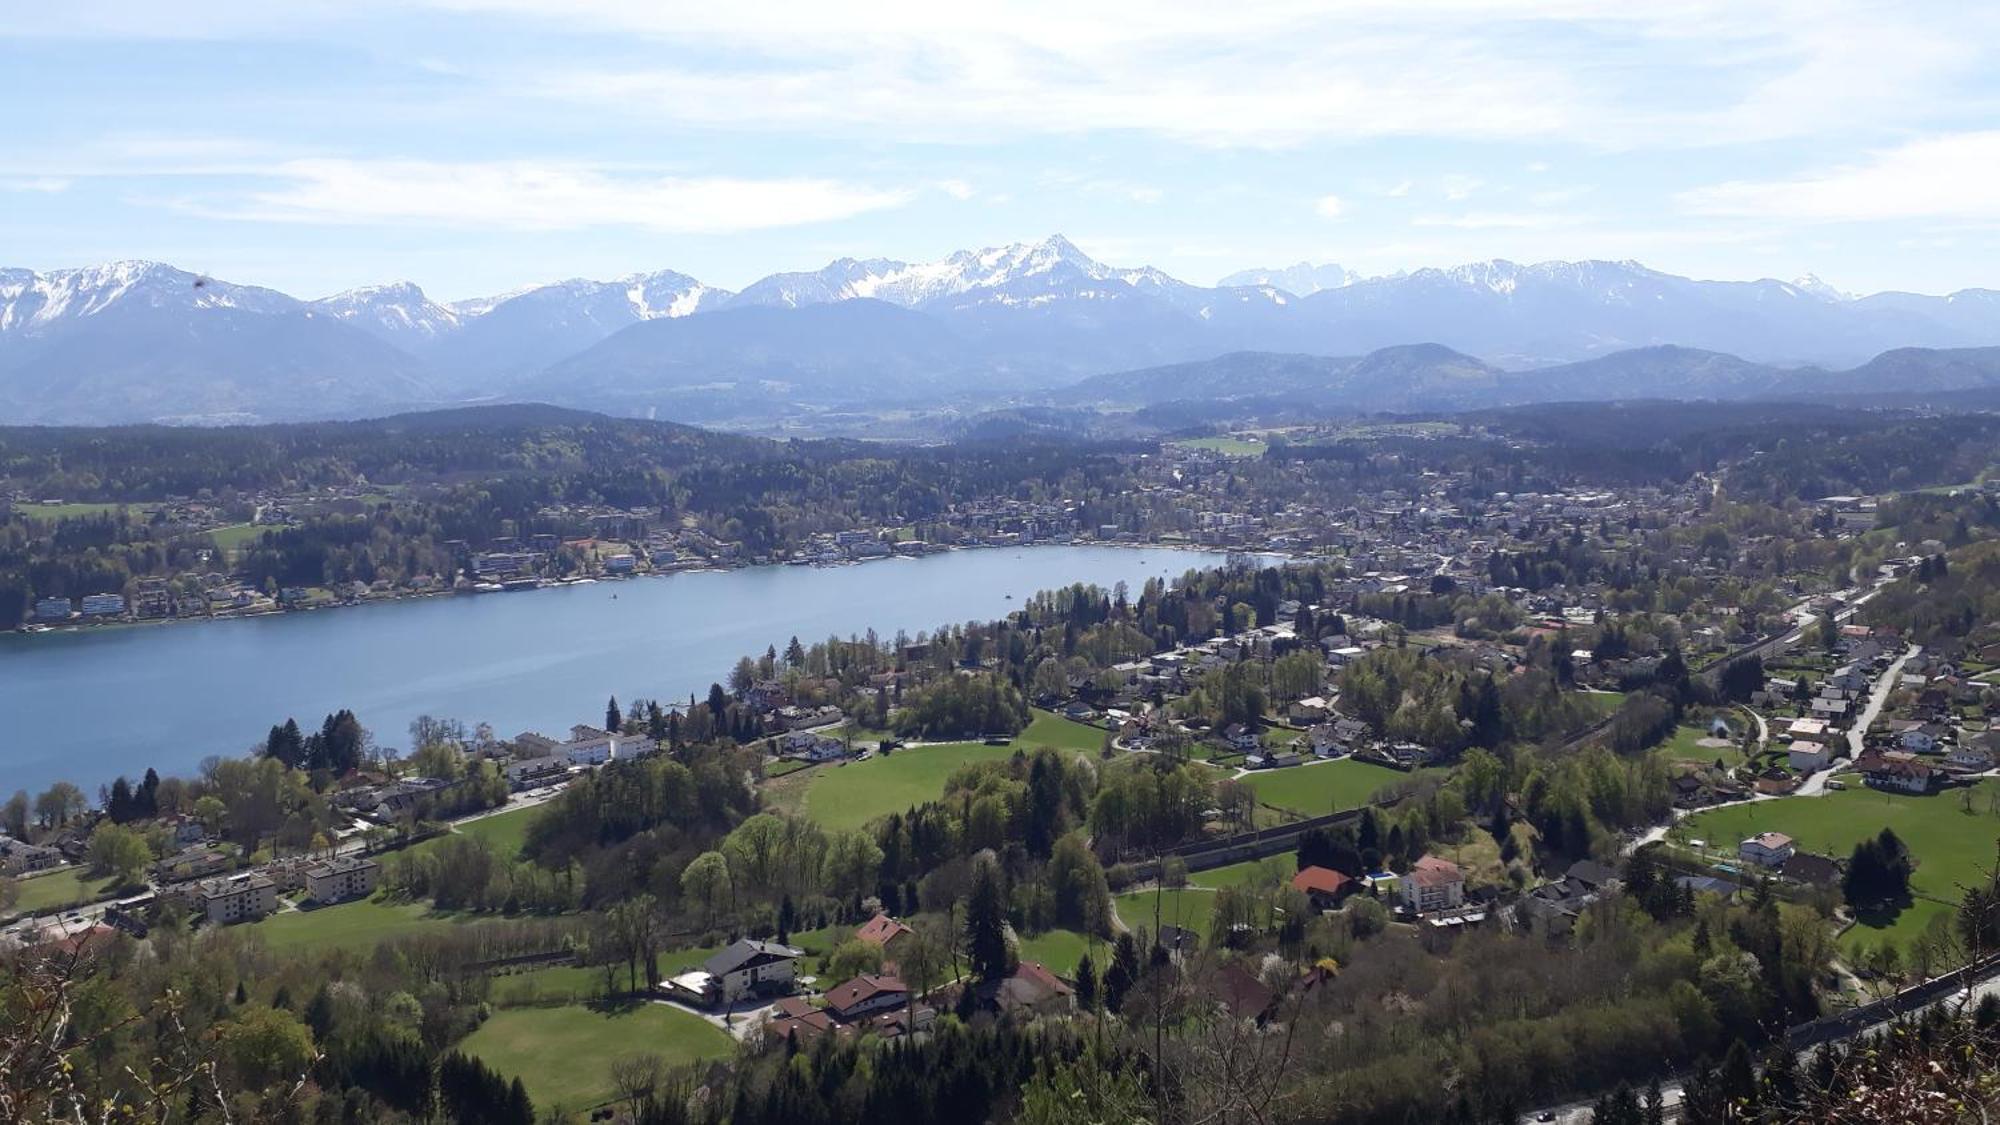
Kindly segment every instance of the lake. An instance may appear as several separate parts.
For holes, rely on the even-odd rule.
[[[876,629],[882,637],[1002,616],[1037,591],[1082,582],[1108,587],[1123,579],[1136,591],[1147,577],[1171,577],[1226,561],[1223,553],[1092,546],[974,549],[831,568],[785,566],[684,574],[476,596],[444,596],[234,620],[0,637],[0,795],[71,779],[91,794],[118,774],[190,774],[207,755],[241,755],[287,716],[314,730],[328,712],[350,707],[384,746],[406,747],[409,722],[422,713],[490,724],[503,738],[534,728],[559,738],[575,723],[601,723],[606,697],[682,700],[726,679],[736,660],[799,637],[804,643]]]

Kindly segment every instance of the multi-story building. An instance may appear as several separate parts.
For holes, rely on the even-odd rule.
[[[310,865],[304,870],[305,886],[309,897],[318,903],[331,903],[367,897],[375,889],[380,867],[377,861],[366,857],[342,856],[327,861]]]

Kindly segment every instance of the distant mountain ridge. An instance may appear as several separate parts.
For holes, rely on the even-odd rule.
[[[337,417],[456,403],[538,399],[591,408],[712,416],[714,406],[867,409],[937,403],[984,408],[1045,395],[1067,401],[1065,387],[1102,375],[1107,394],[1136,371],[1236,370],[1231,379],[1331,380],[1356,401],[1466,401],[1529,387],[1506,373],[1539,369],[1542,391],[1566,384],[1592,394],[1590,362],[1611,360],[1620,378],[1643,383],[1635,364],[1730,396],[1788,383],[1792,367],[1841,374],[1896,348],[1957,349],[2000,346],[2000,292],[1975,288],[1940,297],[1888,292],[1853,298],[1816,280],[1694,281],[1625,261],[1515,263],[1497,260],[1367,279],[1332,264],[1241,272],[1212,288],[1188,284],[1152,267],[1110,267],[1059,235],[920,262],[842,258],[818,270],[774,274],[733,293],[670,269],[605,281],[574,279],[487,298],[437,303],[409,282],[370,286],[312,301],[138,261],[48,273],[0,269],[0,421],[207,421]],[[1708,360],[1627,354],[1664,346],[1724,357]],[[1404,350],[1428,340],[1458,358]],[[1925,359],[1921,378],[1950,381]],[[1874,372],[1882,379],[1910,369],[1905,363]],[[1227,383],[1229,396],[1262,392]],[[1249,353],[1293,357],[1250,362]]]

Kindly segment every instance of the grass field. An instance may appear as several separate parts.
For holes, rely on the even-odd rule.
[[[1191,873],[1188,881],[1191,886],[1213,889],[1229,886],[1269,885],[1289,879],[1296,872],[1296,863],[1290,852],[1271,858],[1243,862]]]
[[[597,1106],[617,1095],[610,1076],[613,1062],[632,1054],[658,1054],[675,1066],[732,1055],[734,1046],[726,1033],[697,1016],[663,1004],[640,1003],[608,1011],[578,1006],[514,1009],[497,1012],[462,1043],[462,1049],[488,1063],[504,1076],[521,1078],[541,1117],[557,1109],[571,1111]]]
[[[1256,792],[1261,802],[1308,816],[1316,816],[1365,805],[1372,794],[1382,787],[1414,775],[1351,758],[1252,773],[1243,781]]]
[[[111,879],[86,879],[82,867],[69,867],[57,871],[15,880],[19,895],[8,915],[25,915],[57,910],[103,898],[113,891]]]
[[[1933,917],[1949,912],[1962,895],[1962,889],[1985,879],[2000,832],[2000,817],[1989,811],[1989,801],[2000,786],[1988,779],[1976,786],[1971,813],[1964,811],[1961,795],[1952,794],[1924,797],[1883,793],[1858,787],[1817,797],[1796,797],[1714,810],[1684,820],[1679,837],[1702,840],[1733,857],[1737,840],[1772,829],[1791,835],[1803,850],[1845,860],[1856,843],[1888,826],[1905,842],[1918,862],[1911,882],[1916,901],[1893,916],[1866,916],[1841,939],[1844,950],[1878,947],[1886,939],[1905,945],[1921,933]]]
[[[859,828],[875,818],[939,797],[950,774],[966,763],[1003,760],[1027,745],[1022,739],[1009,746],[990,746],[979,743],[958,743],[908,748],[843,766],[829,766],[767,787],[767,792],[780,807],[792,807],[830,829]]]
[[[493,978],[489,998],[496,1007],[521,1007],[558,1000],[565,1003],[587,1003],[602,996],[604,973],[599,966],[556,965],[522,972],[498,975]],[[625,975],[621,965],[618,977],[622,981]]]
[[[1671,738],[1655,747],[1651,752],[1669,761],[1696,762],[1707,765],[1719,760],[1732,769],[1744,762],[1745,756],[1740,746],[1733,742],[1725,746],[1703,747],[1701,742],[1710,738],[1706,725],[1679,727]]]
[[[458,825],[455,832],[486,841],[498,854],[511,857],[519,854],[525,843],[528,827],[543,810],[538,806],[511,810]]]
[[[1623,693],[1607,691],[1605,692],[1577,692],[1576,698],[1602,716],[1608,716],[1617,710],[1622,704],[1625,697]]]
[[[120,507],[129,507],[136,516],[148,510],[142,505],[124,505],[116,503],[92,502],[47,504],[16,504],[13,510],[28,520],[39,522],[50,522],[96,515],[117,511]]]
[[[211,540],[222,550],[233,552],[253,541],[266,529],[249,523],[243,523],[216,528],[209,532]]]
[[[375,898],[304,911],[288,911],[275,914],[253,925],[273,950],[315,952],[336,947],[366,953],[383,939],[446,929],[455,926],[479,924],[473,916],[434,912],[428,903],[394,903]]]
[[[1196,934],[1203,945],[1207,945],[1215,892],[1210,889],[1191,887],[1187,889],[1161,892],[1160,919],[1163,924],[1177,925]],[[1155,891],[1143,890],[1115,896],[1114,904],[1122,921],[1132,930],[1152,930],[1154,926]]]
[[[1262,441],[1223,436],[1184,440],[1172,443],[1186,448],[1206,450],[1227,456],[1247,458],[1262,457],[1268,446]]]
[[[1029,726],[1016,738],[1016,742],[1030,747],[1039,746],[1079,751],[1088,754],[1100,752],[1107,731],[1070,720],[1053,713],[1037,709]]]
[[[1021,961],[1037,961],[1056,974],[1067,979],[1073,976],[1084,955],[1090,948],[1090,940],[1085,934],[1075,931],[1058,929],[1027,937],[1018,937],[1018,956]],[[1112,945],[1108,942],[1099,941],[1093,959],[1100,969],[1110,958]]]

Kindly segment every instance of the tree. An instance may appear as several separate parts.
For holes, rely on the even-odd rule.
[[[1013,970],[1012,955],[1006,937],[1005,897],[997,866],[990,861],[978,863],[967,905],[966,942],[973,972],[983,980],[992,981],[1007,977]]]
[[[1094,961],[1087,951],[1079,960],[1075,973],[1075,997],[1078,1008],[1086,1012],[1095,1010],[1097,998],[1097,979]]]
[[[246,1005],[221,1028],[219,1036],[223,1053],[235,1072],[249,1088],[259,1089],[280,1082],[293,1082],[303,1079],[315,1056],[313,1039],[307,1028],[291,1012],[259,1005]]]
[[[628,1104],[630,1114],[636,1120],[644,1120],[652,1111],[668,1076],[668,1066],[666,1060],[658,1054],[633,1054],[614,1059],[610,1069],[613,1084],[619,1094]]]
[[[1106,1009],[1114,1013],[1120,1011],[1125,997],[1138,980],[1141,968],[1137,944],[1131,933],[1127,931],[1119,935],[1114,945],[1112,962],[1104,977],[1104,1000]]]
[[[734,897],[733,879],[728,860],[721,852],[709,851],[698,856],[683,869],[680,880],[683,896],[702,908],[706,927],[713,927],[718,914],[731,907]]]
[[[412,766],[417,776],[449,781],[459,780],[465,774],[465,756],[457,744],[449,742],[433,742],[419,747],[411,757]]]
[[[829,979],[836,982],[849,980],[861,974],[879,972],[883,964],[883,948],[875,943],[859,939],[851,939],[838,946],[829,957],[827,971]]]
[[[17,790],[0,809],[0,831],[12,837],[25,841],[28,837],[31,812],[31,801],[25,790]]]
[[[605,715],[605,730],[612,733],[616,733],[623,729],[623,719],[615,695],[609,698]]]
[[[61,827],[82,813],[87,806],[82,791],[72,783],[61,781],[54,784],[35,799],[34,808],[37,821],[45,831]]]
[[[88,855],[91,873],[98,876],[112,876],[119,886],[127,886],[139,881],[152,857],[143,837],[138,832],[107,820],[97,826],[90,839]]]

